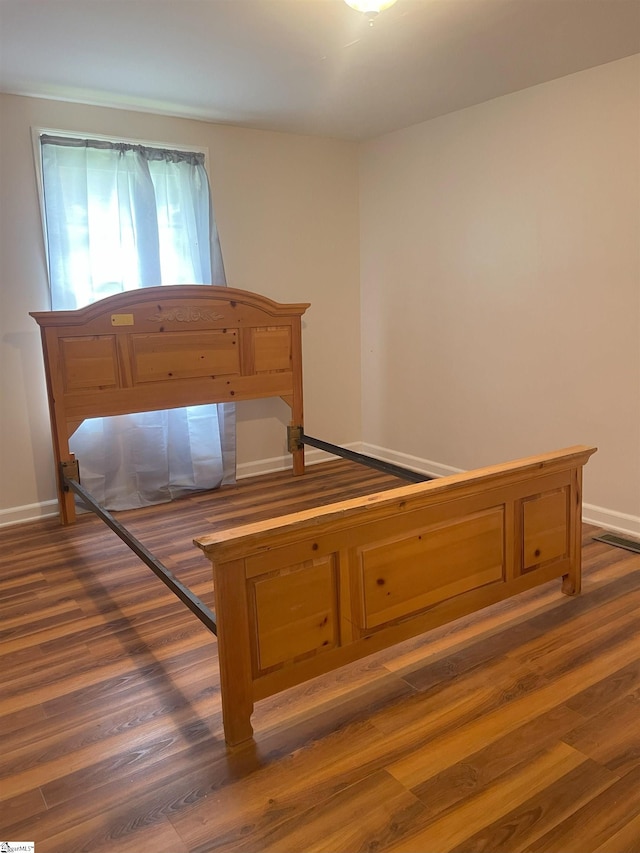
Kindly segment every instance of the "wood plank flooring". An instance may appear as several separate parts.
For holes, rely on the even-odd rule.
[[[356,853],[481,853],[640,853],[640,556],[591,539],[597,529],[584,527],[584,584],[580,597],[567,598],[556,581],[256,704],[254,743],[228,751],[222,733],[215,639],[98,518],[84,514],[75,526],[62,528],[55,519],[0,530],[0,838],[36,841],[36,853],[214,853]],[[237,487],[116,516],[210,607],[214,603],[208,562],[192,542],[194,534],[400,485],[395,479],[343,461],[312,467],[302,479],[283,473],[242,481]]]

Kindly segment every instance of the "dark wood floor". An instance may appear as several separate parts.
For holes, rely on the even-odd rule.
[[[88,515],[66,529],[53,519],[0,531],[0,736],[0,838],[36,841],[36,853],[119,851],[133,853],[264,853],[408,851],[412,853],[640,853],[640,556],[591,540],[594,530],[585,528],[583,594],[568,599],[554,582],[258,704],[254,715],[255,743],[229,752],[222,735],[215,639],[96,517]],[[192,537],[222,526],[397,485],[393,479],[343,462],[312,468],[304,478],[272,475],[167,506],[117,514],[128,527],[208,604],[213,605],[208,561],[191,543]]]

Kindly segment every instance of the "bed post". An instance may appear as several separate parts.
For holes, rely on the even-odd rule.
[[[248,607],[244,560],[240,559],[221,564],[213,563],[213,570],[217,623],[217,632],[223,723],[226,742],[232,747],[252,738],[253,730],[250,719],[254,708]]]
[[[77,421],[70,430],[64,404],[64,388],[62,376],[62,368],[58,352],[58,339],[55,331],[41,325],[40,330],[46,369],[46,379],[51,430],[60,517],[62,525],[72,524],[76,518],[75,498],[73,492],[66,487],[64,482],[67,474],[77,479],[77,464],[74,456],[69,447],[69,436],[78,425]]]
[[[304,430],[303,415],[303,394],[302,357],[301,316],[297,316],[297,321],[292,324],[292,346],[293,352],[299,355],[293,359],[293,387],[291,412],[292,420],[292,432],[297,429],[301,436]],[[290,447],[293,459],[293,475],[303,475],[305,470],[304,447],[301,441],[297,441],[294,447]]]
[[[569,572],[562,576],[562,592],[567,595],[578,595],[581,591],[581,568],[582,546],[582,488],[583,468],[579,464],[573,471],[570,495],[571,504],[570,509],[570,529],[574,538],[569,544],[571,559],[571,568]]]

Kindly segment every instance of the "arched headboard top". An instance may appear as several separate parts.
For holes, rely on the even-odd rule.
[[[247,311],[264,314],[264,319],[276,319],[291,316],[302,316],[311,303],[279,303],[265,296],[250,291],[220,286],[184,284],[142,288],[115,294],[81,308],[68,310],[29,312],[40,326],[84,326],[108,316],[111,325],[111,315],[134,312],[136,322],[158,322],[159,318],[153,312],[150,318],[143,317],[151,305],[157,304],[167,309],[172,306],[188,308],[191,301],[201,307],[209,304],[212,311],[216,308],[221,315],[215,322],[218,326],[224,319],[231,325],[241,325],[246,321]],[[191,317],[191,321],[203,320],[209,322],[204,314],[201,318]]]

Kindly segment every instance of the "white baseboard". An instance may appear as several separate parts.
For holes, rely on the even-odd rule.
[[[289,455],[269,458],[246,463],[238,463],[236,466],[236,480],[244,479],[249,477],[273,473],[284,470],[292,467],[291,458]]]
[[[629,535],[636,538],[640,537],[640,517],[631,515],[584,503],[583,506],[583,521],[606,529],[613,532]]]
[[[237,464],[236,475],[237,480],[259,475],[274,473],[292,468],[292,456],[288,454],[280,456],[273,457],[248,463]],[[337,457],[329,453],[314,448],[312,449],[306,448],[305,453],[305,465],[312,465],[337,459]],[[355,452],[362,452],[360,442],[351,442],[340,446]]]
[[[339,446],[357,453],[361,453],[387,462],[414,470],[432,477],[439,477],[462,472],[462,470],[402,453],[391,451],[371,444],[360,442],[350,442]],[[274,457],[249,463],[242,463],[237,465],[236,480],[258,475],[278,472],[292,468],[291,456],[287,454],[282,456]],[[316,449],[306,448],[305,453],[305,464],[312,465],[337,459],[335,455]]]
[[[44,502],[9,508],[10,509],[0,510],[0,528],[1,528],[38,520],[59,515],[58,504],[57,500],[44,501]]]
[[[460,469],[438,463],[431,460],[424,459],[407,454],[391,450],[367,443],[361,443],[359,452],[393,464],[408,468],[415,471],[437,478],[454,474],[463,473],[463,469]]]
[[[58,503],[56,499],[37,503],[0,510],[0,528],[12,526],[59,515]],[[253,476],[283,471],[292,467],[292,457],[289,453],[285,455],[237,465],[236,479],[238,480]],[[305,453],[305,461],[308,466],[331,460],[337,458],[330,454],[316,449],[307,449]],[[351,443],[343,446],[356,451],[359,451],[359,443]],[[78,512],[85,511],[79,507]]]
[[[429,460],[362,442],[352,442],[341,446],[356,452],[362,453],[434,477],[440,477],[464,472],[463,470]],[[589,504],[583,503],[583,521],[613,532],[631,536],[636,538],[640,537],[640,517]],[[41,502],[0,510],[0,528],[59,515],[57,500],[49,500]],[[282,471],[292,467],[291,455],[285,455],[239,464],[237,468],[237,479]],[[335,456],[315,448],[305,450],[305,460],[308,466],[332,460]]]
[[[463,472],[463,470],[406,454],[392,451],[370,444],[362,443],[360,452],[435,477],[440,477]],[[583,502],[583,521],[613,532],[629,535],[638,538],[640,534],[640,517],[611,510]]]

